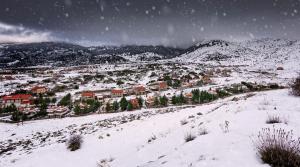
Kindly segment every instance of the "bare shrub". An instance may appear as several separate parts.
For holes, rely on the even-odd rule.
[[[296,78],[291,87],[292,89],[292,94],[296,96],[300,96],[300,76],[297,78]]]
[[[79,149],[80,149],[82,142],[83,144],[83,140],[82,136],[78,135],[74,135],[72,136],[71,136],[67,142],[67,148],[71,151],[75,151]]]
[[[281,118],[279,117],[281,116],[275,115],[269,115],[266,121],[267,124],[271,124],[282,123],[283,122]]]
[[[219,124],[219,125],[221,129],[224,133],[228,133],[229,131],[229,124],[230,122],[226,120],[224,123],[225,124]]]
[[[157,139],[156,135],[152,135],[149,139],[148,137],[148,143],[152,143],[151,142]]]
[[[207,135],[208,134],[208,130],[205,128],[201,128],[199,129],[199,133],[200,137],[202,135]]]
[[[189,123],[188,122],[186,119],[184,119],[180,121],[181,125],[185,125]]]
[[[110,167],[109,162],[110,164],[113,160],[114,162],[114,158],[110,157],[109,159],[103,159],[101,160],[97,163],[97,167]]]
[[[184,138],[185,142],[189,142],[194,140],[196,137],[196,136],[191,133],[187,133]]]
[[[300,139],[294,139],[292,131],[286,131],[283,129],[275,129],[273,126],[273,129],[268,128],[262,129],[261,133],[259,131],[258,139],[256,142],[256,147],[258,151],[258,154],[263,162],[270,165],[272,167],[299,167],[300,165]]]
[[[265,98],[264,97],[263,101],[260,102],[261,105],[265,106],[269,106],[270,104],[270,102]]]

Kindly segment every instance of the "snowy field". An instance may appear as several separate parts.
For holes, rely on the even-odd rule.
[[[83,134],[84,143],[80,150],[72,152],[66,149],[65,143],[50,142],[46,145],[38,147],[27,153],[22,149],[14,152],[10,155],[1,155],[0,160],[0,166],[11,167],[51,167],[55,166],[74,167],[97,167],[97,164],[102,162],[102,166],[123,167],[131,167],[135,166],[146,167],[169,166],[167,167],[196,166],[219,167],[247,166],[245,167],[267,167],[268,165],[263,164],[257,156],[253,140],[255,140],[258,133],[262,128],[273,126],[265,123],[269,115],[276,115],[281,117],[285,121],[275,126],[294,131],[295,136],[300,136],[300,109],[299,98],[290,95],[288,89],[283,90],[279,90],[240,95],[235,98],[231,97],[208,104],[200,106],[182,109],[178,109],[173,112],[148,116],[111,127],[102,128],[90,133]],[[125,113],[101,115],[95,115],[83,117],[27,122],[23,125],[0,124],[1,141],[26,139],[36,132],[51,132],[59,130],[64,130],[75,124],[79,127],[84,124],[87,128],[95,126],[94,122],[111,118],[122,116],[140,114],[144,112],[151,112],[151,110],[146,110],[130,113]],[[196,136],[195,140],[185,143],[184,137],[190,133]],[[228,133],[224,133],[225,121],[229,121]],[[205,128],[209,134],[203,135],[198,134]],[[48,140],[52,140],[51,136]]]

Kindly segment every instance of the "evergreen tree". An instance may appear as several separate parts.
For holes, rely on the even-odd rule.
[[[179,103],[181,104],[185,104],[187,101],[184,96],[182,92],[178,98]]]
[[[4,114],[5,113],[9,113],[17,111],[17,106],[16,108],[15,104],[12,104],[8,106],[3,109]]]
[[[199,89],[195,89],[197,90],[192,90],[192,102],[195,103],[200,103],[200,93]]]
[[[175,88],[177,88],[181,87],[181,81],[179,80],[173,80],[173,87]]]
[[[37,112],[36,116],[46,116],[47,115],[47,111],[48,105],[46,102],[43,102],[40,106],[39,110],[40,108],[39,112]]]
[[[52,98],[51,103],[55,104],[57,100],[56,98]]]
[[[122,97],[121,101],[120,102],[120,107],[122,111],[125,111],[127,109],[128,103],[128,102],[125,97]]]
[[[51,99],[50,98],[47,98],[43,99],[46,104],[47,102],[47,104],[51,103]]]
[[[127,108],[128,111],[132,111],[133,109],[133,104],[130,102],[129,101]]]
[[[144,99],[141,97],[138,98],[139,107],[142,108],[143,107]]]
[[[157,107],[160,105],[160,101],[159,101],[158,97],[155,97],[154,102],[154,106]]]
[[[224,90],[217,90],[218,97],[222,98],[225,97],[229,96],[229,93]]]
[[[19,122],[21,118],[21,113],[17,110],[15,110],[12,114],[11,119],[12,121]]]
[[[68,94],[62,98],[58,105],[63,106],[71,106],[72,104],[71,98],[71,94],[70,93]]]
[[[173,81],[172,80],[168,80],[166,81],[168,86],[172,86],[173,85]]]
[[[113,104],[113,109],[116,113],[118,111],[120,107],[119,108],[119,103],[116,101],[114,101]]]
[[[168,99],[165,95],[162,97],[160,97],[160,105],[165,106],[169,105],[168,104]]]
[[[108,112],[111,112],[112,108],[111,109],[111,105],[108,101],[106,104],[105,110]]]
[[[26,120],[27,120],[28,117],[27,116],[25,113],[21,113],[21,120],[22,122]]]
[[[102,104],[98,101],[94,99],[90,99],[85,102],[89,105],[89,106],[86,111],[86,113],[95,112],[98,110],[101,105]]]
[[[176,95],[172,96],[172,97],[171,101],[173,105],[179,104],[178,103],[178,99]]]
[[[202,103],[209,102],[216,99],[217,97],[215,95],[211,94],[206,91],[201,91],[200,94],[200,102]]]
[[[81,110],[79,106],[80,105],[75,105],[74,112],[77,116],[78,115],[81,114]]]

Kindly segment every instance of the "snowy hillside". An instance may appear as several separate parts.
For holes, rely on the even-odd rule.
[[[29,167],[36,166],[51,167],[55,166],[74,167],[97,167],[97,163],[106,166],[118,167],[125,166],[154,167],[162,166],[169,167],[193,166],[216,167],[235,167],[239,166],[254,167],[265,167],[269,166],[262,163],[257,156],[253,141],[261,128],[273,126],[265,123],[269,115],[278,115],[286,121],[275,126],[294,131],[295,136],[300,136],[299,112],[300,108],[299,98],[292,97],[286,89],[259,93],[238,95],[233,102],[233,97],[217,101],[207,105],[183,109],[161,109],[118,114],[94,115],[85,117],[27,122],[22,126],[6,124],[0,124],[1,140],[9,143],[8,139],[14,140],[28,140],[29,147],[18,146],[18,150],[9,155],[1,155],[0,166],[13,167]],[[58,140],[64,136],[68,136],[76,131],[84,136],[84,143],[82,149],[74,152],[67,151],[65,144]],[[193,141],[185,142],[184,137],[190,133],[196,137]],[[47,138],[41,143],[32,139],[40,136]],[[228,132],[224,131],[224,123],[229,121]],[[37,146],[32,149],[28,149],[32,144]],[[203,134],[205,129],[208,134]]]
[[[217,40],[203,42],[192,47],[192,51],[184,54],[179,57],[173,59],[173,61],[178,62],[187,62],[200,63],[214,65],[244,65],[267,69],[276,67],[281,66],[288,69],[299,67],[300,63],[300,41],[295,41],[280,39],[262,39],[260,40],[256,40],[241,42],[229,42]]]
[[[125,46],[113,46],[91,47],[86,47],[78,45],[68,43],[56,42],[44,42],[40,43],[12,44],[0,46],[0,68],[20,67],[37,66],[37,65],[44,66],[63,66],[61,67],[69,66],[84,65],[103,64],[107,63],[114,64],[128,62],[153,61],[165,59],[173,58],[183,53],[182,49],[160,46],[137,46],[133,45]]]

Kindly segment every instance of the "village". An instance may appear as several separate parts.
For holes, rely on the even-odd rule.
[[[228,67],[212,68],[206,67],[204,68],[198,65],[188,66],[183,65],[185,64],[168,63],[164,64],[130,64],[95,66],[72,67],[55,69],[48,68],[44,68],[3,71],[0,79],[2,84],[0,103],[0,107],[1,121],[8,122],[14,122],[50,118],[59,118],[71,116],[80,116],[90,114],[98,114],[131,111],[144,108],[149,108],[166,107],[170,105],[178,105],[199,104],[228,96],[234,94],[260,90],[279,88],[278,84],[266,83],[263,85],[252,82],[230,82],[233,68]],[[221,85],[215,82],[219,79],[223,80],[227,78],[229,84]]]

